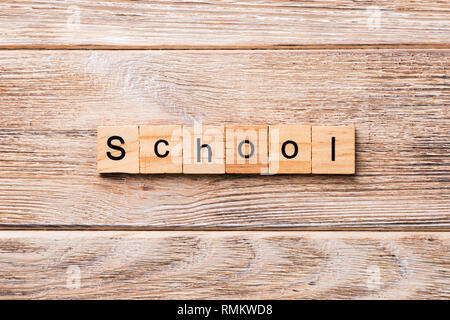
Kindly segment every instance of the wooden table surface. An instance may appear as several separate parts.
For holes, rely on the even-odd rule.
[[[448,1],[417,0],[331,1],[145,1],[0,1],[0,277],[0,298],[105,298],[364,299],[449,299],[450,295],[450,5]],[[96,128],[100,125],[143,124],[295,124],[354,125],[356,129],[356,176],[311,175],[158,175],[96,174]]]

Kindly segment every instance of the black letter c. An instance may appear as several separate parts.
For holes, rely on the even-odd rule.
[[[167,146],[170,144],[165,140],[161,139],[157,141],[156,142],[154,146],[154,151],[157,157],[162,158],[164,158],[168,156],[169,152],[167,149],[164,154],[160,154],[158,150],[158,145],[161,143],[165,144]]]

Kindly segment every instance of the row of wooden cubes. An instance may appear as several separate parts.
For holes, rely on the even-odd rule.
[[[200,174],[336,174],[355,174],[355,127],[345,126],[273,125],[267,126],[218,126],[143,125],[139,126],[98,126],[98,173],[162,174],[169,173]]]

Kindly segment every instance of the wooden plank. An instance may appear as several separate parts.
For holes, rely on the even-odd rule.
[[[363,1],[340,0],[336,1],[324,0],[294,2],[285,0],[239,1],[143,1],[75,0],[61,1],[55,0],[39,1],[0,1],[0,46],[6,48],[197,48],[216,48],[220,47],[239,48],[317,46],[403,45],[433,45],[437,47],[449,47],[450,21],[450,8],[447,1],[420,0],[385,0]]]
[[[450,299],[450,233],[371,233],[349,232],[162,232],[16,231],[2,231],[0,235],[0,298],[17,299],[85,298],[94,299],[106,298],[213,299]]]
[[[28,226],[54,227],[137,228],[245,228],[350,229],[431,229],[450,230],[450,160],[449,156],[450,50],[341,50],[169,51],[0,51],[0,226],[14,228]],[[246,175],[200,176],[173,175],[139,176],[116,174],[101,176],[96,172],[96,127],[102,125],[170,124],[269,124],[352,125],[356,126],[356,176],[250,176]]]

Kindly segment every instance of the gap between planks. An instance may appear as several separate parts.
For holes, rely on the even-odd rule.
[[[438,44],[423,43],[419,44],[413,43],[407,43],[403,44],[334,44],[312,45],[266,45],[255,46],[251,45],[247,46],[222,46],[218,45],[204,46],[179,46],[175,45],[161,46],[144,46],[110,45],[0,45],[0,50],[187,50],[273,50],[339,50],[362,49],[387,49],[391,50],[402,49],[450,49],[450,43]]]
[[[160,227],[131,226],[123,225],[114,226],[94,225],[84,225],[86,226],[74,225],[70,226],[66,225],[0,225],[0,232],[5,231],[59,231],[102,232],[124,231],[131,232],[138,232],[142,231],[153,232],[202,232],[206,233],[211,232],[238,232],[242,231],[263,232],[338,232],[342,233],[349,232],[353,233],[362,232],[370,232],[377,233],[390,232],[394,233],[403,232],[413,233],[432,232],[443,232],[445,233],[450,232],[450,227],[432,228],[421,228],[413,225],[410,229],[403,227],[378,227],[340,228],[318,227],[288,227],[284,228],[267,226],[261,227],[202,227],[192,226],[188,227],[182,226]]]

